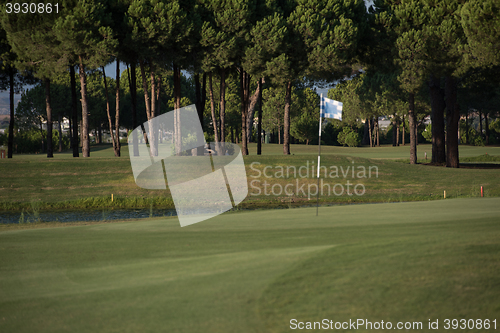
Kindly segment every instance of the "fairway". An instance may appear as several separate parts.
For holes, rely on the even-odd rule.
[[[199,224],[180,228],[176,218],[37,229],[4,231],[0,233],[0,332],[289,332],[291,318],[304,323],[327,319],[340,322],[361,318],[376,322],[423,322],[422,332],[428,332],[428,320],[439,321],[439,332],[443,332],[444,319],[496,319],[497,330],[500,318],[500,198],[469,198],[423,202],[351,205],[320,208],[318,218],[314,208],[264,210],[224,214]]]

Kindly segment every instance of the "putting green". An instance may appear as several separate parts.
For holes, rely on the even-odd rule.
[[[192,226],[180,228],[176,218],[67,227],[4,231],[0,233],[0,332],[289,332],[292,318],[305,322],[327,318],[335,321],[364,318],[374,321],[422,321],[427,332],[427,319],[439,319],[441,330],[445,318],[497,319],[497,330],[500,318],[498,299],[500,292],[500,198],[476,198],[404,203],[320,207],[318,218],[314,208],[254,211],[225,214]]]

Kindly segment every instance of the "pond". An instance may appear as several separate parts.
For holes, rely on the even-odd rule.
[[[37,213],[31,212],[0,212],[0,223],[22,223],[23,219],[25,223],[38,221],[47,222],[76,222],[114,220],[139,219],[144,218],[167,216],[177,216],[175,209],[116,209],[112,210],[106,209],[102,210],[89,210],[67,211],[61,211],[41,212]]]
[[[22,213],[20,212],[0,212],[0,224],[18,223],[45,222],[90,222],[133,219],[138,219],[154,217],[162,217],[177,216],[176,209],[154,209],[144,208],[142,209],[129,209],[75,210],[71,211],[57,210],[49,212],[46,211],[37,213],[30,211]],[[316,204],[304,204],[306,205],[288,206],[273,206],[246,208],[234,208],[229,211],[239,210],[274,209],[282,209],[299,208],[316,207]],[[326,203],[321,204],[322,207],[329,206],[344,205],[367,204],[379,204],[382,202],[368,202],[366,203]]]

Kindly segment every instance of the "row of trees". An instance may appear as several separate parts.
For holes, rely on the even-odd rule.
[[[301,82],[292,88],[292,105],[290,115],[290,125],[291,141],[296,143],[300,141],[308,144],[313,141],[317,143],[318,124],[319,116],[318,112],[319,96],[307,82]],[[43,143],[47,141],[44,127],[46,123],[45,102],[45,90],[43,84],[39,84],[23,92],[21,99],[16,109],[15,122],[17,129],[22,132],[32,131],[37,133],[39,144],[30,146],[35,148],[37,152],[45,151]],[[97,70],[87,75],[87,90],[89,110],[89,130],[94,133],[95,143],[100,143],[104,132],[110,133],[107,127],[109,120],[107,116],[106,88],[104,82],[102,70]],[[271,142],[282,143],[283,139],[283,104],[285,93],[284,89],[263,83],[262,127],[263,131]],[[239,77],[232,73],[226,79],[226,135],[228,141],[239,143],[241,139],[241,111],[238,106],[240,101]],[[69,134],[72,138],[71,101],[71,92],[68,75],[63,75],[52,81],[50,88],[50,94],[52,98],[52,115],[59,126],[64,118],[69,119]],[[158,99],[158,107],[162,110],[171,110],[174,104],[172,74],[168,72],[162,83],[162,90]],[[128,82],[120,86],[120,110],[125,115],[130,115],[132,105],[130,88],[129,69],[120,74]],[[194,78],[181,75],[181,84],[183,95],[181,106],[193,104],[196,100]],[[214,141],[215,133],[213,124],[210,109],[210,101],[206,100],[205,105],[202,125],[206,129],[207,141]],[[250,130],[256,126],[254,116],[249,115],[250,122],[247,137],[248,142],[257,141],[256,132]],[[137,120],[139,124],[147,121],[144,104],[140,103],[137,107]],[[133,129],[132,117],[121,117],[120,126],[127,129]],[[115,80],[108,77],[106,81],[109,89],[114,90]],[[217,75],[212,88],[219,92],[220,84],[220,79]],[[110,109],[116,109],[115,100],[110,100]],[[215,105],[220,105],[219,96],[214,96]],[[63,133],[61,125],[57,128],[59,136]],[[115,124],[115,118],[111,115],[111,123]],[[142,88],[138,87],[137,93],[142,94]],[[59,152],[64,148],[59,144]],[[81,123],[81,116],[77,119]],[[77,95],[79,86],[77,83]],[[82,107],[79,102],[78,108]]]
[[[467,108],[489,109],[498,100],[499,54],[499,4],[493,0],[413,0],[402,2],[394,0],[377,0],[368,10],[362,0],[298,0],[294,1],[216,0],[167,1],[155,0],[110,0],[98,2],[87,0],[70,0],[60,4],[58,13],[12,15],[2,14],[2,68],[4,73],[30,71],[44,82],[47,129],[48,157],[52,156],[51,134],[53,105],[50,86],[66,75],[71,99],[74,156],[78,156],[78,108],[81,108],[81,136],[83,157],[90,156],[88,79],[94,75],[103,78],[105,107],[116,156],[120,155],[118,128],[123,120],[123,79],[118,67],[122,61],[128,64],[127,76],[130,99],[130,116],[133,128],[139,125],[138,109],[142,107],[147,120],[161,113],[162,98],[171,76],[173,109],[181,108],[182,97],[192,93],[183,89],[181,69],[191,73],[195,93],[188,99],[196,103],[201,121],[207,108],[215,142],[227,140],[227,88],[237,78],[239,96],[242,152],[246,155],[254,117],[257,112],[259,154],[261,126],[282,129],[283,153],[290,154],[290,135],[309,141],[308,133],[317,122],[318,95],[300,86],[307,82],[319,84],[342,80],[338,87],[329,92],[329,97],[345,102],[344,118],[348,121],[364,119],[370,132],[380,115],[392,116],[394,127],[406,117],[409,124],[412,163],[416,163],[416,125],[431,108],[432,124],[433,161],[458,168],[459,91],[466,91]],[[109,83],[103,67],[114,61],[117,65],[116,78]],[[78,104],[75,67],[77,66],[81,98]],[[144,95],[144,103],[137,103],[137,92]],[[294,105],[300,106],[291,126]],[[490,106],[484,107],[485,93]],[[155,132],[148,134],[155,143]]]
[[[407,117],[409,125],[411,151],[410,156],[411,163],[416,163],[417,127],[427,115],[431,114],[432,128],[432,162],[439,164],[445,163],[450,167],[458,167],[459,122],[461,114],[467,119],[471,111],[482,113],[487,118],[498,114],[500,98],[499,82],[500,66],[500,20],[498,14],[500,7],[499,1],[477,0],[444,1],[426,0],[412,1],[376,0],[370,15],[372,42],[362,71],[355,79],[343,82],[330,92],[331,97],[346,101],[347,119],[360,118],[366,119],[367,128],[371,129],[373,120],[377,128],[379,116],[391,116],[395,127]]]
[[[161,77],[172,70],[174,85],[174,108],[180,107],[181,95],[181,68],[190,71],[195,78],[196,100],[201,116],[204,106],[202,86],[208,86],[214,125],[218,124],[216,141],[225,141],[226,78],[235,70],[240,77],[242,144],[245,155],[249,126],[259,93],[262,89],[262,77],[285,89],[283,142],[285,155],[290,153],[290,112],[293,84],[306,76],[322,79],[331,79],[349,71],[349,62],[357,57],[356,49],[366,27],[365,17],[366,11],[363,1],[344,1],[341,5],[327,1],[310,2],[269,1],[265,3],[247,0],[219,1],[110,1],[96,2],[90,1],[66,1],[59,5],[59,13],[14,15],[2,14],[2,26],[6,33],[5,45],[11,48],[10,52],[15,58],[9,63],[19,70],[28,69],[45,82],[48,132],[52,131],[50,84],[59,73],[69,70],[71,80],[75,66],[79,69],[82,118],[82,136],[83,156],[89,156],[87,70],[100,68],[113,60],[117,62],[124,61],[130,65],[132,91],[136,91],[136,67],[140,71],[147,118],[151,119],[158,114],[158,98],[161,87]],[[220,79],[220,95],[219,114],[216,122],[212,76],[216,73]],[[119,103],[116,103],[114,131],[119,120]],[[253,82],[257,82],[257,93],[251,94],[250,89]],[[120,77],[117,71],[115,92],[119,91]],[[47,155],[53,154],[49,145]],[[76,108],[76,97],[71,105]],[[149,133],[153,140],[156,133]],[[115,150],[119,155],[119,143]],[[77,91],[72,83],[72,92]],[[137,109],[134,105],[133,118]],[[77,118],[73,117],[75,127]]]

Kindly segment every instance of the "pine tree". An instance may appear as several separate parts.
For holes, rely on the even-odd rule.
[[[59,48],[62,59],[66,58],[65,64],[74,62],[78,63],[79,71],[82,111],[82,126],[81,130],[82,142],[82,153],[83,157],[90,157],[89,122],[89,113],[87,93],[87,75],[86,70],[94,68],[98,68],[103,64],[107,63],[117,45],[117,41],[113,36],[113,32],[111,28],[111,16],[106,7],[109,5],[109,1],[103,1],[98,3],[88,0],[85,0],[74,3],[70,2],[64,3],[63,7],[53,27],[53,30],[60,44]]]
[[[215,71],[219,72],[221,81],[220,90],[220,106],[219,110],[220,122],[220,141],[225,142],[226,123],[225,119],[226,107],[226,80],[229,70],[238,64],[238,60],[244,52],[244,48],[246,43],[245,38],[248,35],[255,10],[256,1],[252,0],[232,0],[223,2],[216,0],[208,0],[205,5],[208,13],[203,24],[201,35],[201,43],[205,48],[206,51],[203,63],[203,67],[206,72],[211,73]],[[241,78],[244,76],[242,71]]]
[[[7,33],[7,38],[13,50],[16,54],[16,67],[25,70],[31,70],[36,76],[44,81],[46,97],[45,95],[47,125],[47,157],[53,158],[52,133],[52,111],[50,95],[50,79],[61,69],[60,65],[62,61],[58,52],[59,43],[56,39],[52,29],[54,21],[58,16],[54,13],[43,15],[29,13],[21,15],[11,15],[4,13],[2,20],[2,25]]]
[[[467,55],[466,51],[468,47],[461,23],[459,14],[462,6],[466,1],[447,0],[443,1],[426,0],[424,3],[424,10],[430,18],[423,29],[428,39],[428,50],[434,50],[428,60],[428,66],[430,73],[439,74],[445,78],[446,132],[446,166],[459,168],[458,134],[460,111],[457,96],[458,82],[470,65],[467,62]],[[440,125],[441,114],[438,111],[433,118],[438,121],[436,125]],[[440,149],[438,151],[438,162],[440,162],[441,147],[435,147]],[[438,135],[442,136],[441,128]],[[441,105],[440,110],[442,107],[442,101],[438,101]],[[439,53],[434,51],[439,49]]]
[[[288,37],[286,42],[288,46],[283,57],[277,58],[281,60],[278,70],[282,72],[279,76],[286,82],[283,154],[290,154],[290,113],[291,93],[293,82],[304,75],[317,79],[331,81],[339,78],[350,72],[350,65],[357,60],[358,52],[358,44],[366,27],[366,9],[363,1],[353,0],[343,1],[329,0],[317,0],[313,1],[299,0],[296,6],[287,18]]]
[[[251,104],[246,114],[247,118],[246,126],[247,128],[247,137],[250,137],[254,116],[255,105],[259,100],[260,104],[259,107],[257,143],[257,154],[261,153],[262,104],[262,93],[264,78],[272,76],[277,64],[273,64],[279,57],[283,55],[284,43],[286,32],[286,22],[282,14],[280,13],[278,8],[263,6],[257,10],[261,17],[251,29],[250,34],[251,37],[250,42],[245,51],[242,67],[251,75],[260,79],[255,93],[251,99]]]
[[[307,87],[296,92],[296,100],[292,102],[292,109],[297,109],[291,112],[296,115],[292,120],[290,131],[294,137],[305,141],[306,145],[317,138],[318,134],[319,112],[318,112],[320,101],[320,96],[312,89]]]
[[[127,21],[132,32],[128,38],[127,43],[131,43],[138,50],[138,59],[140,67],[147,117],[149,121],[158,114],[161,76],[165,71],[167,65],[172,67],[174,74],[174,109],[180,108],[180,86],[181,66],[183,57],[189,50],[190,44],[188,40],[192,30],[192,24],[189,20],[188,13],[179,1],[164,2],[157,0],[137,1],[131,3],[127,13]],[[149,136],[152,154],[157,156],[157,137],[155,129],[151,125]],[[176,131],[176,150],[180,155],[180,131]],[[148,80],[146,72],[146,66],[149,72],[149,85],[152,92],[148,92]]]
[[[418,92],[424,82],[425,76],[425,64],[423,60],[424,50],[424,37],[421,31],[412,29],[400,36],[397,41],[397,45],[399,52],[399,57],[398,62],[401,67],[401,73],[398,78],[401,84],[402,89],[408,93],[408,121],[410,136],[410,164],[417,164],[417,128],[415,102],[415,96]]]
[[[496,0],[470,0],[465,2],[460,11],[461,19],[461,24],[468,42],[467,49],[472,55],[472,61],[476,61],[478,65],[500,65],[500,3]]]

